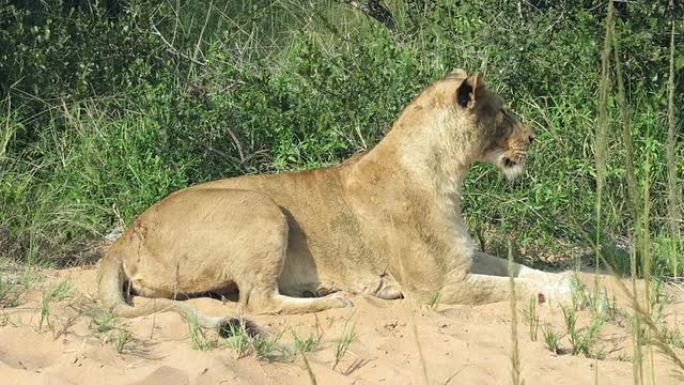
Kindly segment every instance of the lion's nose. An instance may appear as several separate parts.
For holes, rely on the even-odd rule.
[[[534,133],[530,133],[528,137],[529,143],[531,143],[536,139],[536,135]]]

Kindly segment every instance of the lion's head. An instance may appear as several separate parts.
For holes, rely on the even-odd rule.
[[[535,133],[530,127],[522,123],[513,111],[508,107],[500,96],[488,89],[479,75],[468,76],[463,70],[456,70],[445,78],[446,82],[447,97],[451,99],[450,103],[465,119],[468,127],[476,127],[479,139],[474,160],[486,161],[493,164],[502,170],[509,179],[515,178],[523,172],[529,147],[535,138]]]

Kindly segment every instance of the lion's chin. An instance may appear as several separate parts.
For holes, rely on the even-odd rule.
[[[524,166],[521,164],[516,164],[512,166],[502,166],[500,167],[502,171],[508,180],[512,180],[517,178],[521,175],[522,175],[524,170]]]
[[[524,160],[519,161],[515,161],[508,157],[503,152],[497,155],[496,163],[508,180],[512,180],[518,177],[523,173],[524,169]]]

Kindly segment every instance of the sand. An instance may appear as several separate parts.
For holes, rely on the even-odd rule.
[[[204,331],[204,343],[218,345],[205,350],[194,350],[188,322],[175,313],[162,313],[130,320],[108,319],[95,300],[95,271],[93,266],[42,272],[46,279],[22,296],[19,307],[0,309],[0,385],[59,384],[117,385],[122,384],[311,384],[313,375],[318,384],[511,384],[511,312],[509,302],[478,306],[429,307],[408,300],[384,301],[362,296],[352,297],[356,307],[301,315],[243,315],[259,326],[265,342],[273,342],[274,349],[263,349],[265,358],[248,349],[242,353],[230,346],[245,339],[219,339],[213,331]],[[528,384],[633,384],[633,353],[625,307],[626,301],[610,278],[604,278],[602,285],[607,287],[610,299],[615,292],[620,313],[602,328],[598,344],[604,349],[605,358],[597,359],[571,354],[567,335],[561,342],[561,351],[557,354],[547,349],[541,329],[535,342],[531,340],[529,328],[524,320],[525,303],[520,303],[518,331],[522,379]],[[654,376],[658,384],[682,384],[684,379],[675,377],[675,365],[653,349],[654,371],[647,365],[644,370],[646,378]],[[682,327],[683,298],[678,290],[670,290],[671,304],[666,304],[663,319],[669,328]],[[210,314],[236,314],[236,304],[209,298],[196,298],[187,301]],[[562,311],[552,303],[537,308],[542,324],[548,324],[558,332],[565,332]],[[310,336],[319,340],[313,352],[294,354],[293,332],[304,339]],[[49,312],[41,317],[45,295],[64,280],[72,287],[67,296],[57,295],[47,301]],[[336,351],[345,334],[355,336],[335,366]],[[591,316],[591,310],[579,312],[578,326],[586,326]],[[646,349],[646,362],[651,362],[650,350]],[[585,274],[582,278],[590,284],[593,278]],[[679,356],[684,356],[684,350],[675,348]],[[136,298],[137,304],[147,300]]]

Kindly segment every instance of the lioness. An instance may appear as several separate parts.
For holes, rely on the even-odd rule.
[[[99,298],[117,316],[134,317],[165,308],[198,317],[203,326],[218,326],[224,318],[203,316],[185,304],[168,298],[211,292],[239,292],[239,306],[250,312],[308,312],[352,305],[344,293],[364,293],[389,300],[409,296],[427,301],[437,293],[442,304],[476,304],[509,299],[507,261],[474,251],[460,210],[461,186],[470,165],[478,161],[492,162],[511,178],[521,174],[535,132],[520,122],[499,96],[488,89],[478,75],[470,76],[458,69],[427,88],[405,108],[386,137],[371,150],[336,167],[273,175],[250,175],[200,184],[174,193],[146,210],[108,250],[98,269]],[[568,276],[546,273],[515,264],[517,290],[523,295],[543,294],[546,298],[566,296],[570,292]],[[126,280],[138,295],[160,298],[147,306],[134,307],[126,304],[122,290]]]

